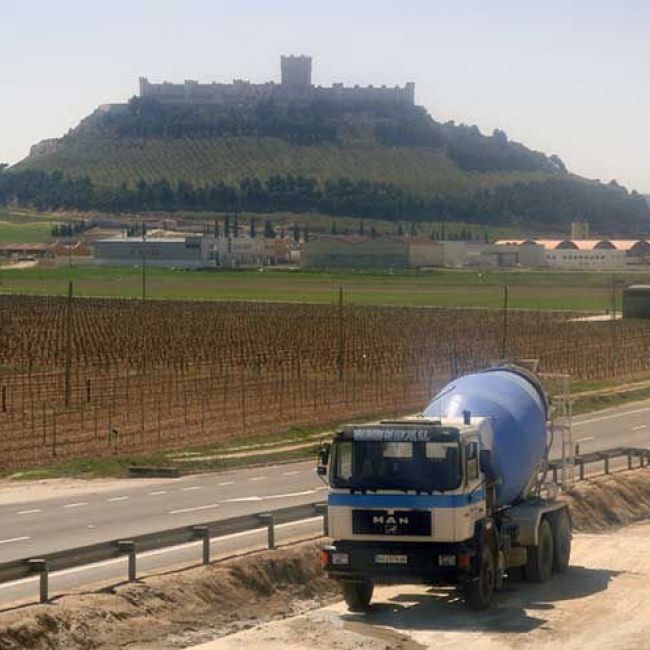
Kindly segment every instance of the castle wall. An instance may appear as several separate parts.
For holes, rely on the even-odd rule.
[[[140,78],[140,97],[150,97],[162,102],[222,104],[226,106],[233,106],[267,100],[271,100],[280,105],[299,104],[307,104],[315,99],[327,101],[344,108],[366,103],[373,103],[397,105],[415,105],[414,83],[410,82],[403,87],[372,87],[347,87],[342,84],[335,84],[331,87],[315,86],[311,84],[311,58],[302,56],[298,57],[287,57],[283,56],[281,60],[282,83],[269,82],[262,84],[253,84],[244,80],[237,80],[229,84],[217,83],[201,84],[193,80],[187,80],[182,84],[164,83],[151,83],[144,77]]]

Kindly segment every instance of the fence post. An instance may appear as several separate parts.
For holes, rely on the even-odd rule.
[[[578,460],[579,466],[579,480],[584,480],[584,461],[581,459]]]
[[[606,475],[609,474],[609,456],[605,455],[603,459],[604,461],[604,472]]]
[[[267,524],[268,528],[268,549],[271,550],[275,549],[274,526],[274,518],[272,514],[260,514],[259,517],[260,521]]]
[[[30,559],[28,562],[33,572],[40,573],[39,590],[39,599],[40,603],[44,604],[49,602],[49,571],[47,561],[43,559]]]
[[[7,388],[6,386],[2,386],[1,395],[1,409],[3,413],[7,413],[7,399],[6,401]]]
[[[202,540],[202,562],[205,566],[210,563],[210,534],[208,526],[203,525],[193,526],[193,531],[197,537]]]
[[[136,546],[134,542],[130,540],[122,540],[118,542],[118,547],[122,553],[128,555],[128,582],[135,582],[137,578],[136,577]]]
[[[627,453],[628,465],[628,469],[631,470],[632,468],[632,451],[630,450],[629,449]]]

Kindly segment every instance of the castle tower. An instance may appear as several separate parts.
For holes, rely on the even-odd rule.
[[[309,88],[311,84],[312,61],[311,57],[301,55],[297,56],[290,55],[286,56],[281,56],[281,84],[298,88]]]

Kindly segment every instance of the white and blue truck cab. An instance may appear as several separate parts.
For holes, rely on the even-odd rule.
[[[443,417],[432,417],[431,413],[440,406],[435,399],[422,417],[343,427],[322,450],[318,471],[328,479],[328,532],[333,541],[323,548],[322,561],[328,576],[340,582],[349,610],[364,611],[370,606],[374,584],[420,582],[458,586],[468,607],[478,610],[488,608],[509,569],[522,566],[527,580],[544,581],[555,571],[563,571],[568,567],[571,541],[571,521],[566,504],[552,497],[530,496],[542,458],[528,457],[528,480],[513,491],[507,489],[515,479],[521,482],[521,466],[509,473],[503,462],[495,462],[503,452],[503,424],[494,419],[495,409],[483,404],[484,415],[473,416],[469,410],[456,408],[468,405],[465,399],[446,401]],[[512,463],[531,445],[521,440],[512,441],[519,420],[530,423],[531,413],[518,413],[508,422]],[[525,374],[514,374],[510,367],[504,380],[531,381]],[[503,401],[499,394],[488,391],[490,400]],[[460,381],[462,392],[473,383]],[[523,385],[527,398],[532,396]],[[457,386],[452,391],[459,397]]]

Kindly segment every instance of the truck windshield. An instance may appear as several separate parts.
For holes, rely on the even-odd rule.
[[[457,489],[461,485],[462,475],[459,444],[455,442],[418,442],[341,441],[334,443],[332,460],[331,485],[336,488],[369,489],[385,489],[435,491],[445,491]]]

